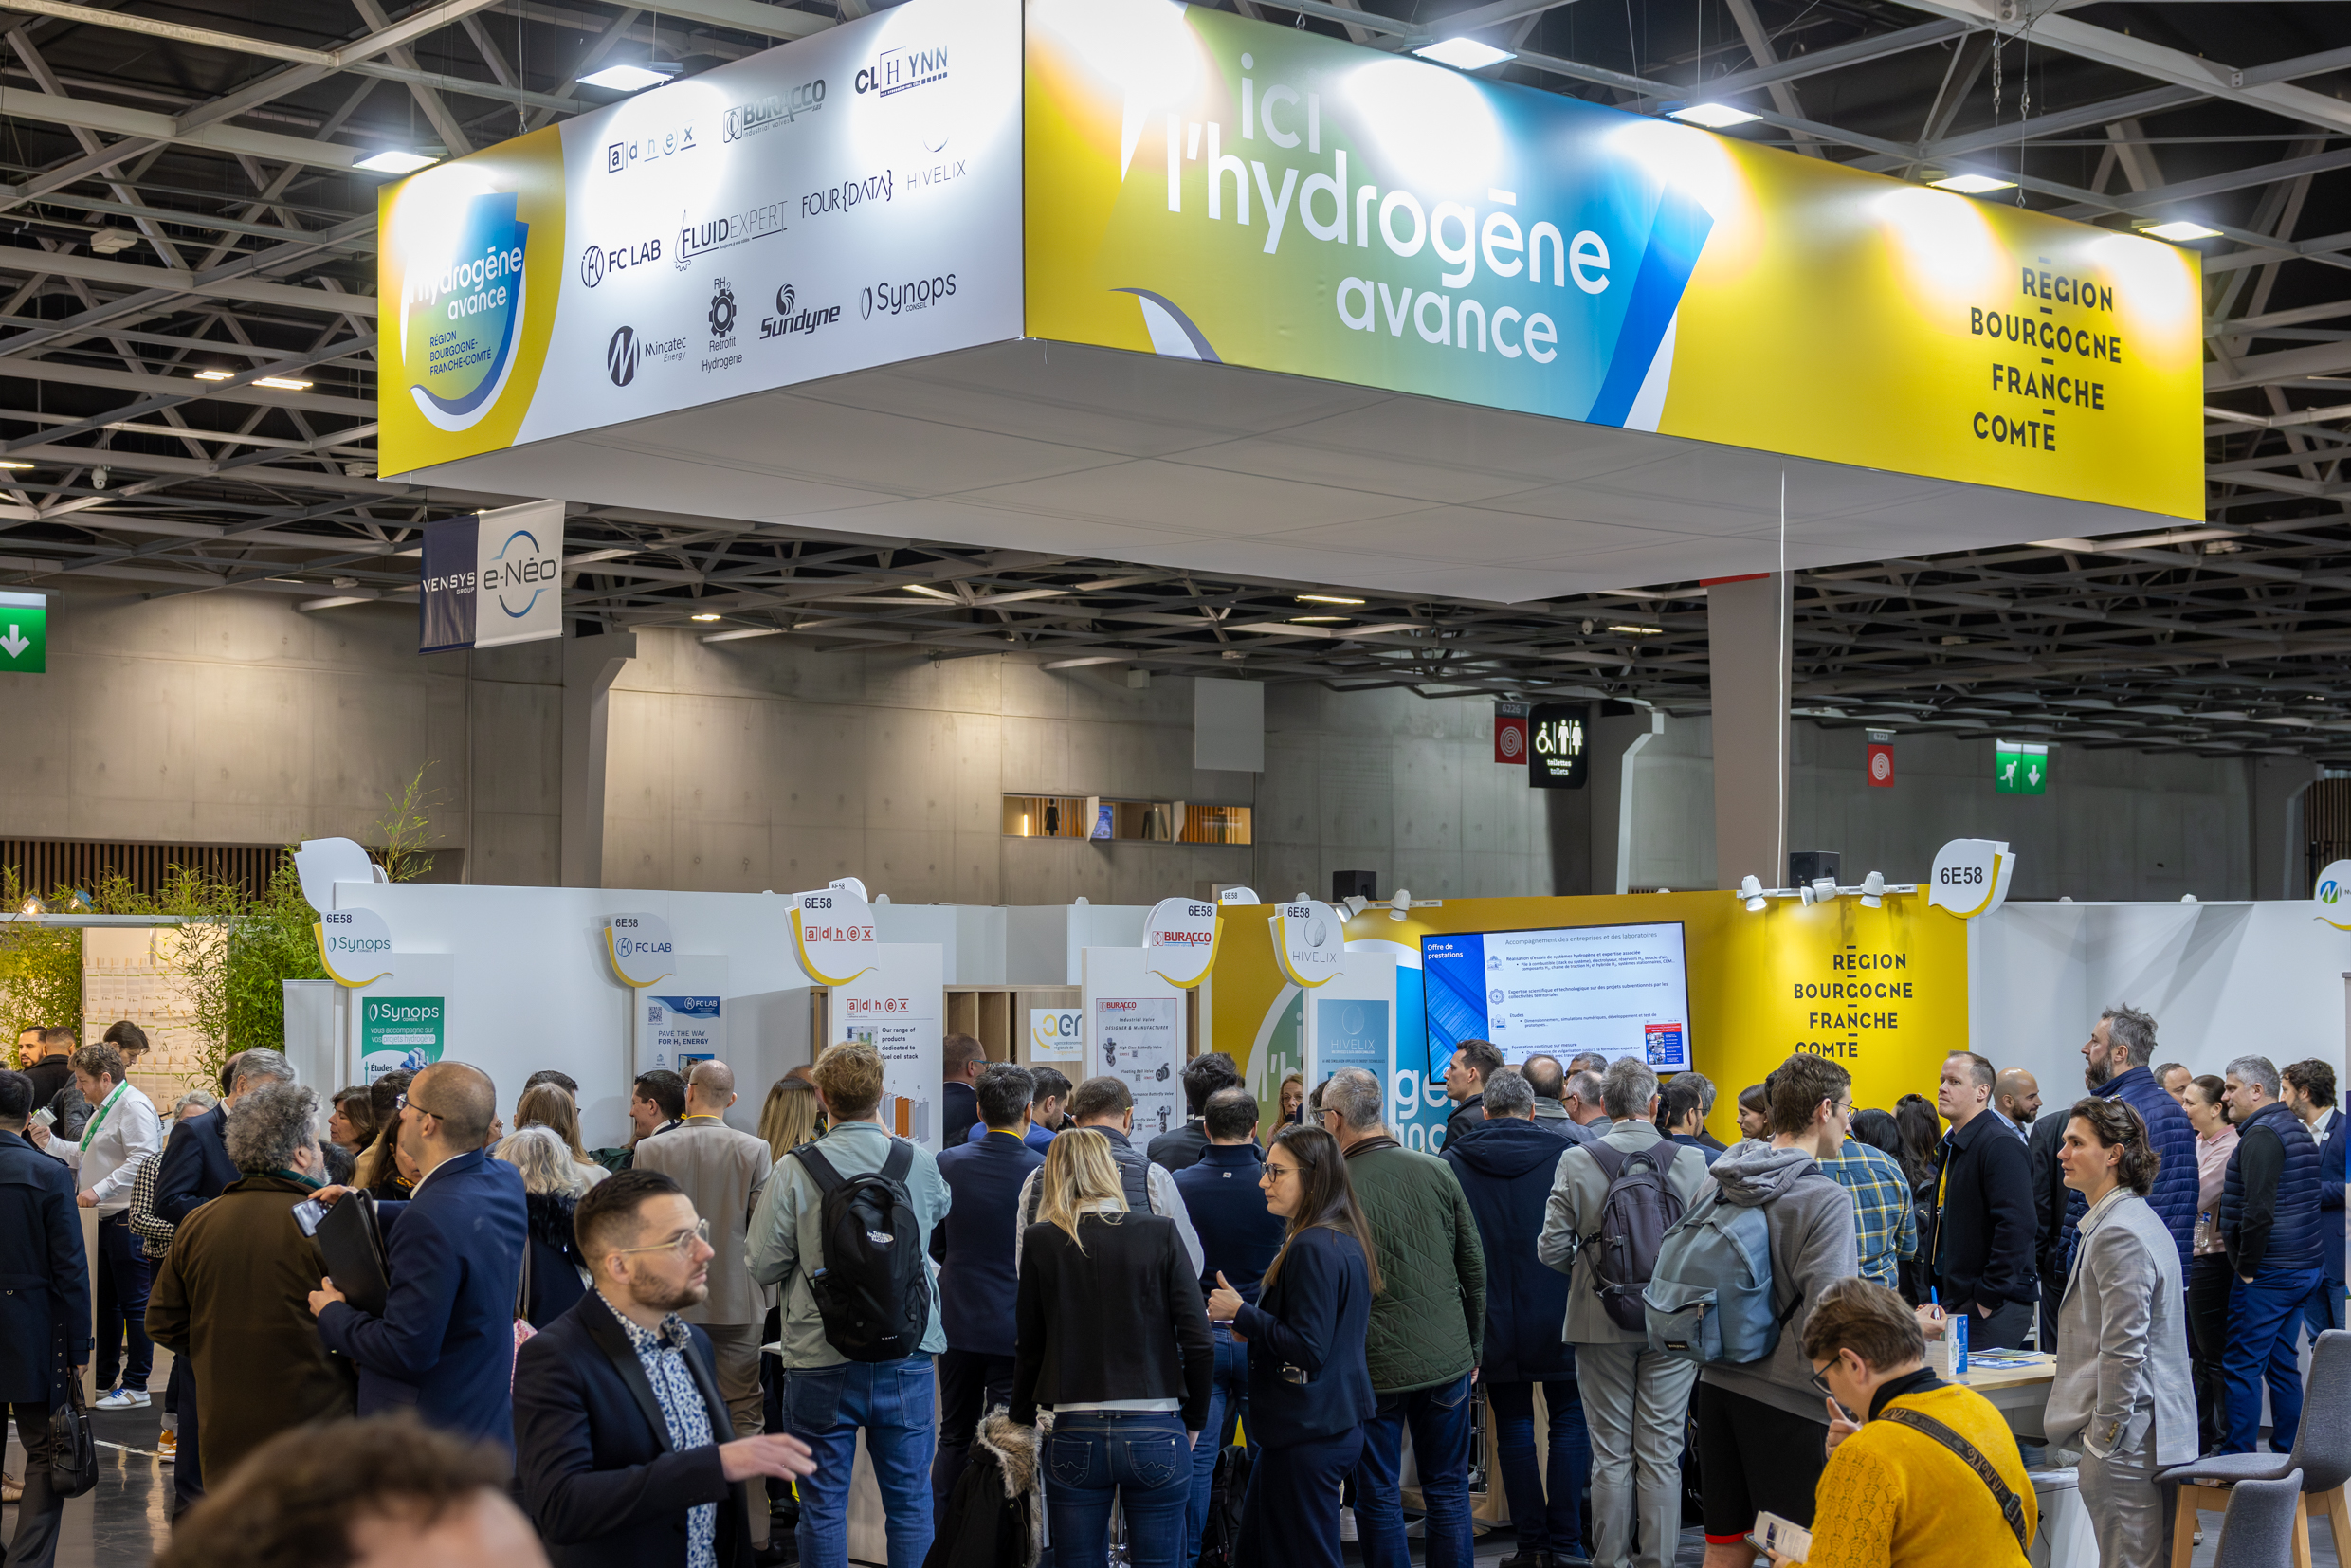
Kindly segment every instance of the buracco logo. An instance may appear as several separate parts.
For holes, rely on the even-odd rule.
[[[628,386],[636,376],[638,366],[638,347],[633,328],[624,325],[616,330],[608,343],[606,355],[608,374],[614,386]]]
[[[948,72],[948,49],[943,46],[917,49],[900,47],[884,50],[872,64],[856,72],[855,88],[860,95],[871,93],[884,98],[946,80]]]
[[[827,96],[827,81],[819,79],[781,93],[772,94],[725,109],[722,118],[722,139],[736,141],[779,123],[791,123],[801,114],[821,110]]]
[[[838,321],[841,310],[838,305],[794,311],[796,297],[793,285],[787,283],[777,289],[775,299],[775,315],[761,319],[758,335],[762,341],[790,335],[811,333]]]
[[[585,286],[593,288],[599,285],[609,271],[621,270],[657,261],[662,254],[662,241],[657,237],[630,245],[609,247],[589,245],[582,251],[579,266],[580,277]]]
[[[861,300],[861,318],[870,319],[878,314],[895,317],[902,313],[926,309],[955,295],[957,287],[957,273],[945,274],[896,283],[885,281],[863,289]]]
[[[398,330],[409,392],[418,411],[437,428],[451,431],[466,429],[489,414],[512,373],[526,311],[525,267],[529,227],[517,218],[518,197],[511,191],[472,196],[455,225],[456,239],[444,264],[411,273],[402,280]]]

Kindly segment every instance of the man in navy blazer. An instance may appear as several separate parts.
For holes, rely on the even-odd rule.
[[[944,1520],[946,1501],[965,1466],[977,1424],[987,1410],[1011,1398],[1017,1282],[1014,1242],[1021,1187],[1030,1173],[1044,1164],[1044,1154],[1024,1136],[1035,1096],[1035,1076],[1028,1069],[1004,1063],[987,1066],[975,1087],[983,1137],[939,1153],[938,1168],[951,1194],[951,1205],[931,1236],[931,1251],[939,1265],[941,1321],[949,1347],[938,1357],[939,1424],[932,1471],[935,1521]]]
[[[2336,1073],[2331,1064],[2312,1058],[2282,1067],[2280,1098],[2310,1132],[2320,1150],[2320,1217],[2322,1250],[2322,1285],[2318,1296],[2305,1305],[2305,1319],[2312,1335],[2345,1326],[2345,1195],[2351,1173],[2346,1166],[2351,1122],[2336,1105]]]
[[[523,1181],[517,1167],[488,1158],[482,1147],[496,1115],[496,1087],[487,1074],[465,1063],[445,1060],[420,1070],[403,1097],[397,1137],[422,1174],[409,1201],[376,1205],[385,1234],[390,1292],[381,1318],[354,1308],[329,1280],[309,1297],[324,1342],[360,1366],[356,1413],[362,1417],[409,1407],[428,1425],[514,1448],[510,1380],[514,1358],[513,1323],[527,1229]],[[343,1189],[327,1188],[320,1200],[339,1200]]]
[[[517,1360],[514,1401],[521,1496],[556,1568],[744,1568],[753,1563],[751,1481],[810,1474],[814,1467],[807,1445],[785,1433],[737,1438],[716,1379],[708,1337],[677,1314],[706,1297],[712,1247],[690,1199],[667,1174],[641,1167],[617,1174],[582,1195],[573,1220],[578,1246],[593,1275],[595,1288],[524,1345]]]
[[[53,1560],[65,1500],[51,1486],[50,1403],[63,1395],[59,1352],[78,1370],[88,1363],[93,1341],[88,1276],[72,1172],[21,1137],[35,1102],[35,1085],[29,1075],[0,1070],[0,1277],[9,1283],[0,1292],[0,1440],[11,1414],[27,1459],[9,1560],[26,1568],[47,1568]]]

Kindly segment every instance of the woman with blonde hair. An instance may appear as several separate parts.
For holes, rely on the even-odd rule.
[[[822,1131],[821,1106],[813,1085],[804,1079],[786,1076],[773,1084],[762,1105],[757,1134],[770,1144],[772,1158],[779,1160],[791,1150],[814,1140]]]
[[[526,1089],[516,1103],[516,1131],[535,1126],[548,1129],[568,1151],[572,1162],[580,1169],[574,1189],[580,1193],[611,1174],[588,1156],[579,1134],[576,1106],[571,1094],[559,1085],[544,1081]]]
[[[1040,1404],[1055,1410],[1054,1430],[1042,1446],[1050,1534],[1063,1568],[1103,1568],[1107,1561],[1108,1523],[1115,1500],[1127,1522],[1132,1568],[1176,1568],[1184,1541],[1191,1481],[1190,1452],[1207,1414],[1215,1355],[1194,1269],[1173,1220],[1128,1211],[1107,1137],[1082,1127],[1055,1138],[1041,1171],[1038,1219],[1026,1231],[1018,1293],[1011,1418],[1033,1425]]]
[[[518,1167],[524,1178],[529,1243],[525,1269],[524,1316],[535,1328],[543,1328],[582,1298],[585,1292],[584,1259],[577,1249],[573,1214],[578,1197],[592,1184],[553,1127],[535,1122],[521,1127],[497,1143],[494,1158]],[[569,1097],[556,1085],[542,1085],[567,1101]]]

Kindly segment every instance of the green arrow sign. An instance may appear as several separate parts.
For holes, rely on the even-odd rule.
[[[45,673],[46,600],[38,594],[0,593],[0,672]]]
[[[2050,769],[2050,757],[2046,744],[1997,740],[1996,744],[1996,793],[2041,795],[2046,793]]]

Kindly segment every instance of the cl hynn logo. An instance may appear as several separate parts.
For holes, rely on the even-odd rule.
[[[948,72],[948,50],[943,46],[917,49],[900,47],[884,50],[871,65],[860,69],[855,75],[855,90],[861,95],[871,93],[884,98],[945,80]]]

